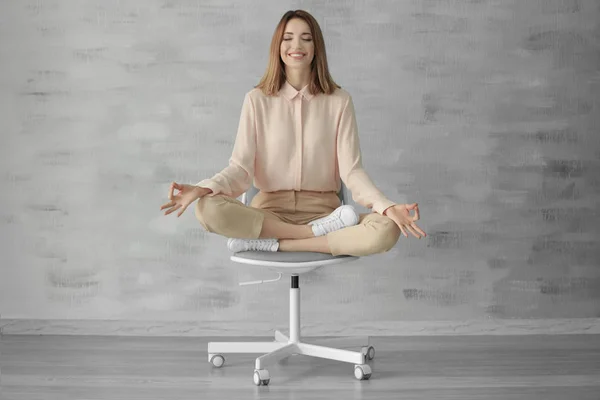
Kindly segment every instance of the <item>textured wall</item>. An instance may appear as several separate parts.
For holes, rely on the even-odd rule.
[[[196,182],[224,168],[230,154],[243,98],[264,72],[270,38],[277,21],[286,9],[305,8],[316,16],[325,33],[332,75],[354,96],[366,168],[380,188],[392,199],[400,192],[419,202],[427,240],[401,239],[392,251],[348,265],[318,271],[302,277],[303,319],[351,326],[350,317],[377,322],[408,320],[447,320],[497,318],[563,318],[600,316],[600,251],[599,240],[600,148],[598,129],[600,118],[600,7],[597,0],[315,1],[267,1],[131,0],[127,1],[25,0],[0,3],[0,312],[3,318],[225,321],[255,321],[269,325],[287,322],[288,282],[238,288],[239,280],[270,278],[270,274],[230,263],[223,238],[203,232],[190,209],[181,219],[160,214],[170,181]]]

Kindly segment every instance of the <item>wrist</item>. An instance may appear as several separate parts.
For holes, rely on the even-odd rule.
[[[208,188],[202,187],[196,187],[194,190],[198,197],[199,198],[201,198],[210,193],[212,193],[212,190]]]

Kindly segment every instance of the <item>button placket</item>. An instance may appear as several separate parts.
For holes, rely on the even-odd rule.
[[[296,190],[301,190],[302,168],[303,147],[302,128],[302,106],[303,100],[301,94],[298,94],[295,100],[294,105],[295,130],[296,140],[296,157],[297,161],[296,170],[296,183],[295,181]]]

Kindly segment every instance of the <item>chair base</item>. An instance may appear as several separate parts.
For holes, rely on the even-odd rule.
[[[216,367],[221,367],[224,363],[225,359],[222,354],[229,353],[267,353],[255,359],[254,384],[259,385],[268,385],[270,381],[269,373],[266,367],[271,364],[287,359],[290,355],[302,355],[328,359],[355,364],[354,371],[355,378],[362,380],[369,379],[372,372],[370,366],[366,362],[373,359],[375,350],[369,343],[369,337],[366,337],[316,340],[322,344],[310,344],[300,341],[300,295],[299,278],[296,273],[291,276],[289,312],[289,337],[279,331],[275,331],[274,341],[270,342],[208,342],[208,361]],[[325,346],[323,344],[334,345],[341,347],[362,347],[360,352]]]
[[[374,347],[369,345],[369,337],[326,338],[313,340],[315,344],[310,344],[300,341],[295,342],[279,331],[275,331],[274,341],[270,342],[208,342],[208,361],[216,367],[221,367],[224,363],[224,358],[222,354],[233,353],[267,353],[255,359],[254,384],[259,385],[266,385],[271,381],[267,368],[268,366],[286,359],[293,355],[302,355],[333,360],[355,364],[354,373],[356,379],[363,380],[369,379],[372,373],[367,361],[374,359]],[[360,347],[362,351],[352,351],[341,349],[343,348]],[[335,346],[341,348],[328,347]]]

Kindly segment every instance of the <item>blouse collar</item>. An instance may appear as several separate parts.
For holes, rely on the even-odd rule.
[[[310,100],[315,96],[310,93],[308,88],[309,86],[308,84],[298,91],[286,80],[280,90],[281,93],[289,100],[293,99],[299,94],[304,97],[308,101]]]

